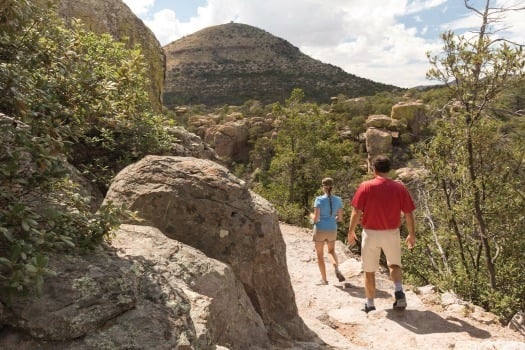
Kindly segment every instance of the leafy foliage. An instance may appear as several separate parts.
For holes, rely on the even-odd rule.
[[[429,56],[432,66],[427,75],[445,84],[448,97],[447,104],[435,112],[438,117],[433,126],[434,136],[419,148],[419,159],[428,171],[427,183],[420,190],[420,201],[423,205],[424,222],[428,224],[428,236],[423,239],[425,249],[415,258],[409,263],[411,271],[419,274],[419,278],[437,284],[446,289],[452,289],[461,295],[506,317],[512,316],[511,310],[524,307],[523,272],[513,262],[519,261],[525,244],[522,235],[524,228],[523,208],[525,204],[522,188],[524,179],[522,168],[525,161],[523,151],[523,129],[512,130],[522,137],[503,133],[502,115],[514,115],[519,111],[508,109],[503,112],[504,105],[498,102],[507,88],[524,81],[525,55],[521,47],[493,38],[489,31],[495,11],[505,11],[488,7],[481,11],[476,10],[482,19],[482,25],[476,36],[456,36],[451,31],[443,34],[444,47],[442,55]]]
[[[98,36],[87,31],[78,23],[69,28],[57,17],[54,1],[38,1],[8,0],[0,3],[0,113],[0,162],[0,288],[3,293],[23,292],[41,288],[44,275],[52,272],[47,267],[47,252],[91,248],[110,238],[111,230],[119,224],[122,215],[131,215],[125,208],[116,208],[109,203],[93,214],[89,206],[90,198],[81,194],[67,167],[66,157],[81,169],[90,173],[101,189],[105,189],[114,172],[143,154],[165,152],[171,140],[162,127],[164,118],[152,114],[144,87],[146,83],[143,59],[138,48],[130,51],[107,36]]]
[[[266,149],[263,154],[272,154],[269,165],[258,174],[259,185],[256,189],[276,205],[282,219],[294,224],[305,224],[305,216],[311,209],[314,196],[318,193],[320,181],[324,177],[333,177],[337,184],[340,191],[345,191],[355,173],[346,169],[357,169],[357,162],[351,152],[353,148],[348,141],[340,138],[336,124],[327,113],[321,113],[320,109],[314,104],[302,103],[303,93],[301,89],[295,89],[284,106],[276,103],[273,113],[278,119],[277,135],[274,140],[262,139],[255,144],[256,154],[261,154],[260,149]]]

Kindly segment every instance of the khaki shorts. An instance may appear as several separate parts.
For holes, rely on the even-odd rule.
[[[315,242],[322,242],[326,241],[331,242],[336,240],[337,238],[337,230],[318,230],[318,229],[314,227],[312,240]]]
[[[400,233],[400,229],[384,230],[379,230],[363,229],[362,236],[361,256],[362,260],[362,268],[364,272],[376,272],[379,267],[380,255],[382,249],[386,257],[388,266],[396,265],[401,267],[401,254]]]

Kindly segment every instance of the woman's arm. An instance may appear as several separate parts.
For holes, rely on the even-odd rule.
[[[343,220],[343,214],[344,216],[343,210],[344,209],[340,208],[337,213],[337,214],[336,218],[337,222],[342,222]]]
[[[317,207],[314,208],[313,222],[314,224],[318,222],[320,218],[320,209]]]

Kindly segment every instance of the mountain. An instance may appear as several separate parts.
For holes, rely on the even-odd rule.
[[[288,97],[294,88],[301,88],[305,93],[306,100],[321,103],[328,103],[331,97],[342,93],[349,97],[355,97],[374,94],[383,91],[391,91],[397,87],[376,82],[347,73],[340,68],[309,57],[287,41],[258,28],[244,24],[230,23],[209,27],[175,41],[163,47],[166,58],[166,75],[163,98],[165,105],[170,108],[176,105],[193,104],[204,104],[209,106],[238,105],[250,99],[255,99],[265,103],[282,102]]]

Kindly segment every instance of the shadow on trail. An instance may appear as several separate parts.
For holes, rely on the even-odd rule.
[[[463,320],[454,317],[450,317],[446,319],[435,313],[427,310],[423,311],[406,309],[406,311],[386,310],[387,314],[386,317],[412,332],[418,334],[452,333],[466,332],[472,337],[483,339],[490,338],[491,334],[484,330],[473,326]]]
[[[364,287],[360,286],[356,286],[355,284],[349,282],[345,282],[341,285],[335,285],[335,287],[342,291],[343,291],[354,297],[364,299],[365,297],[365,292]],[[392,297],[392,293],[378,289],[376,289],[376,298],[387,298]]]

